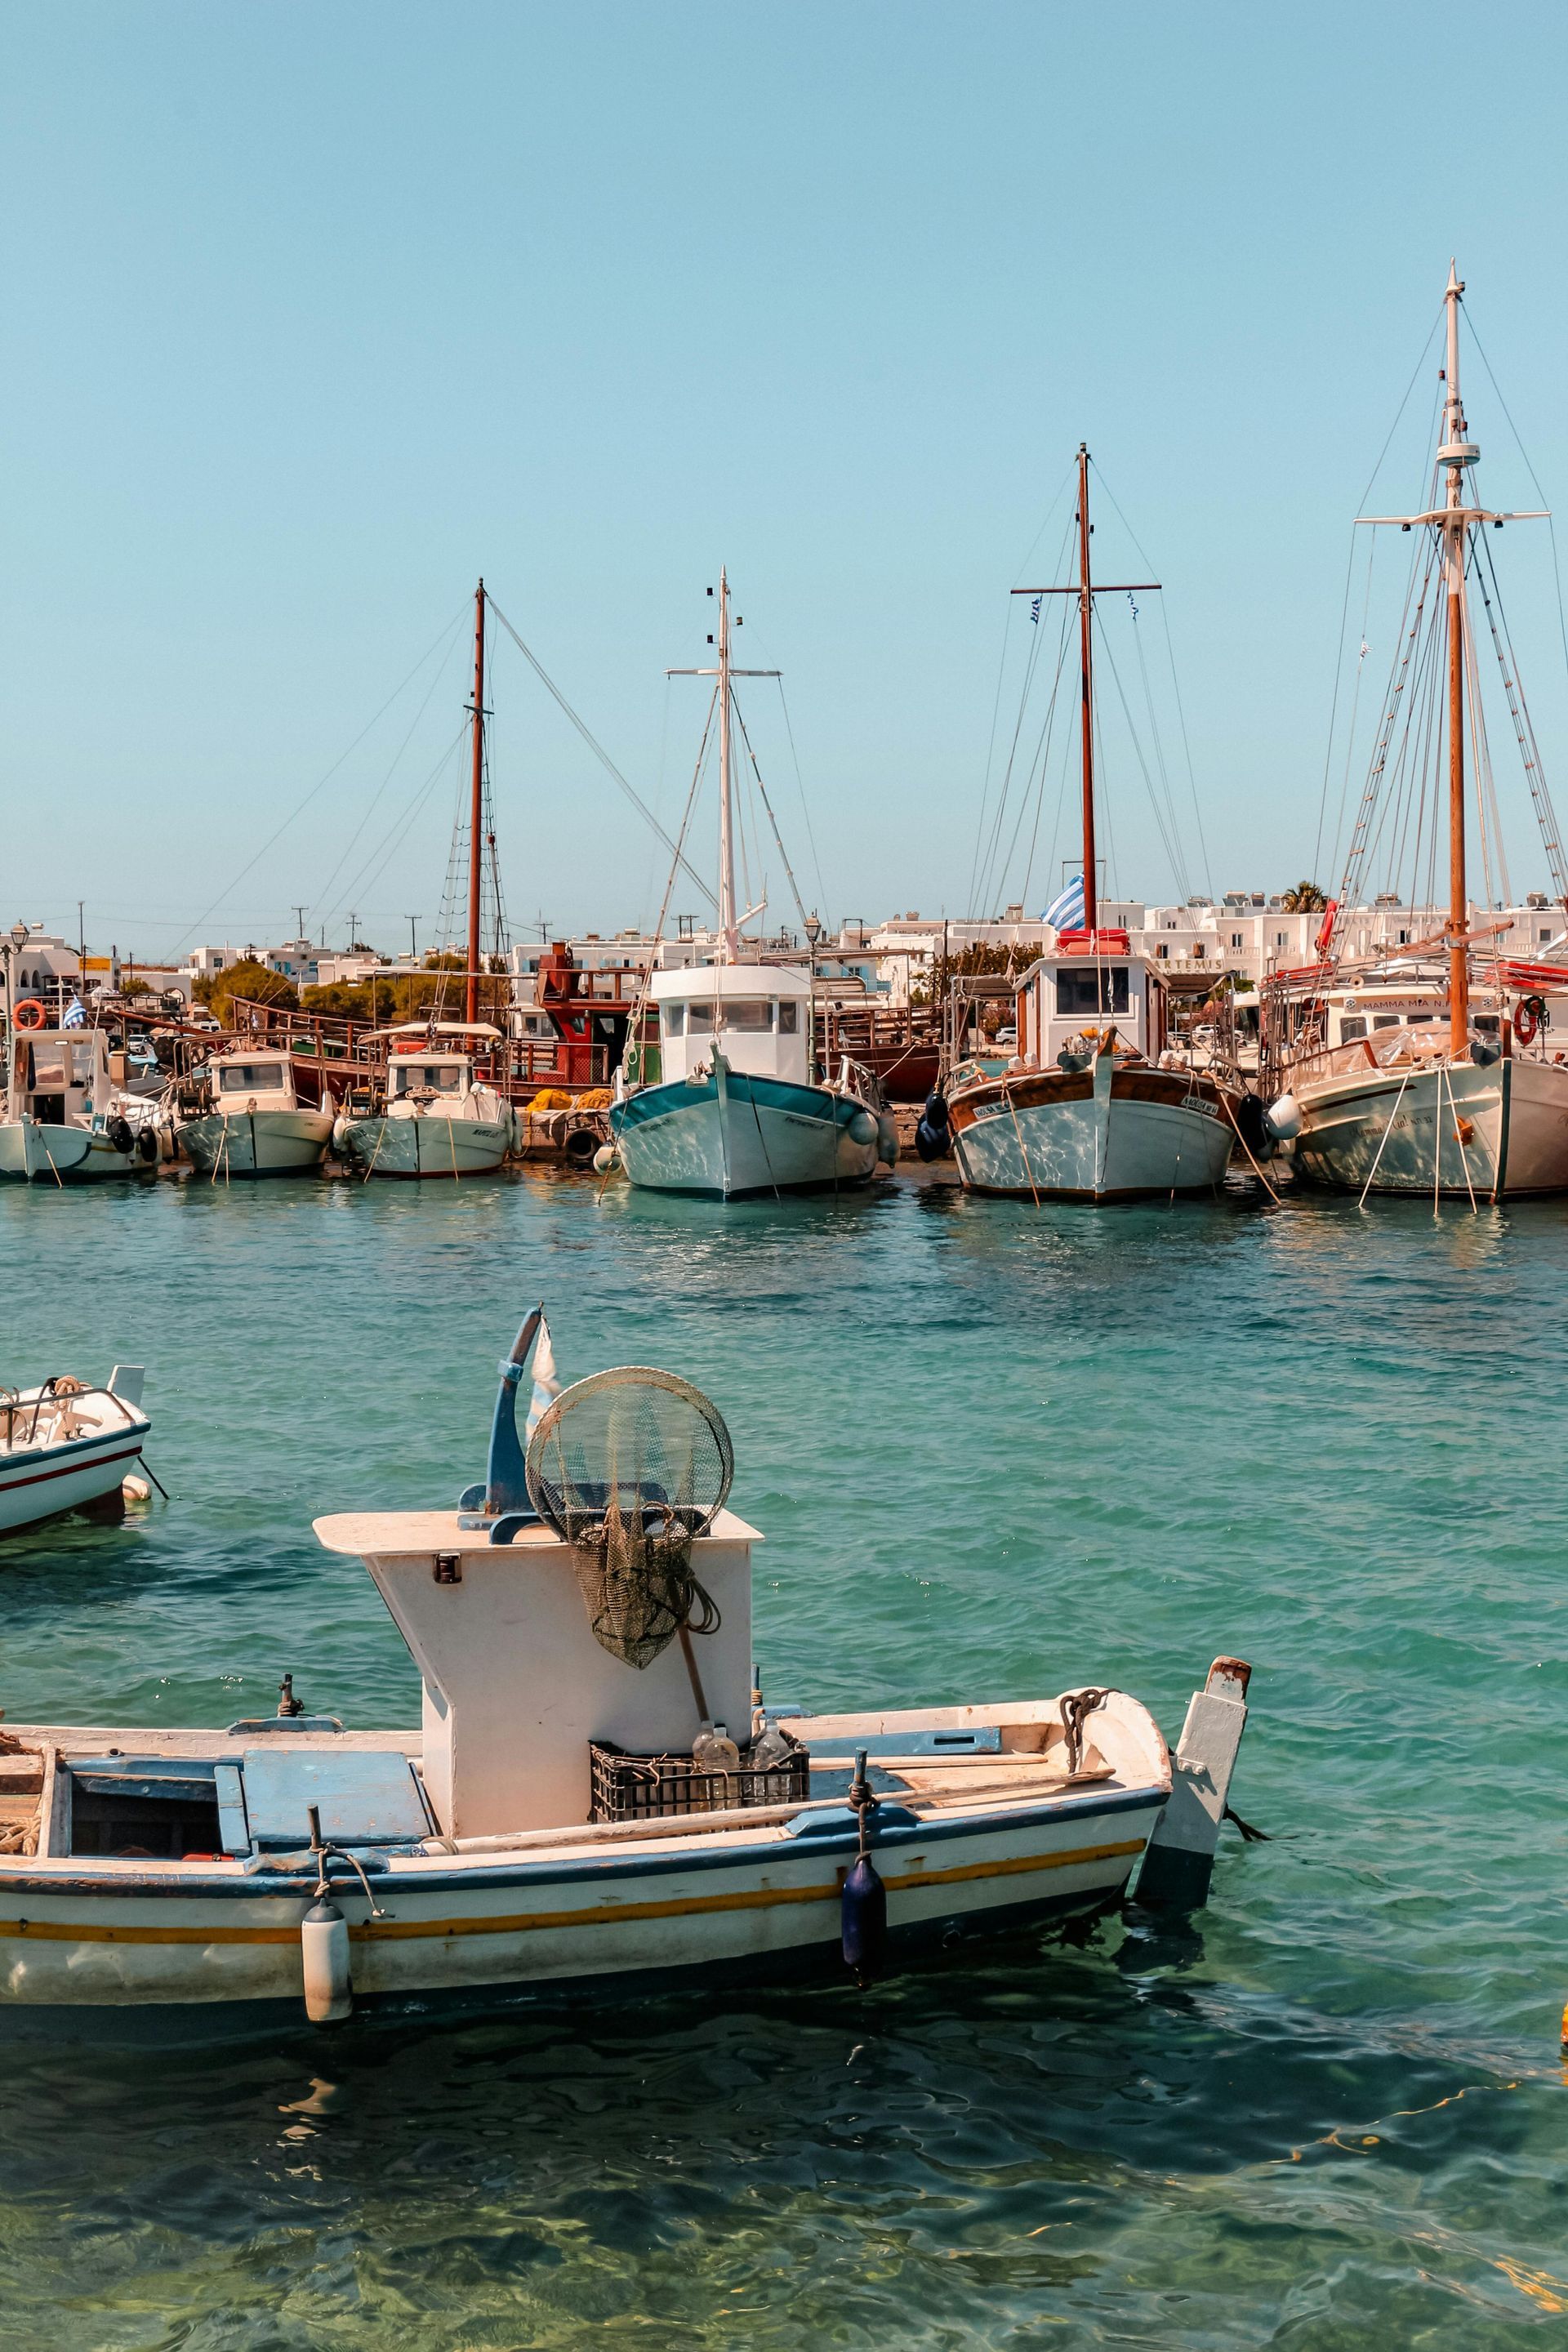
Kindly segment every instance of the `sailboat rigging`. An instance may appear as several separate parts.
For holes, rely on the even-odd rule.
[[[1048,595],[1073,596],[1079,604],[1081,907],[1017,984],[1016,1048],[1011,1059],[966,1059],[947,1074],[945,1109],[963,1182],[972,1191],[1031,1199],[1100,1202],[1213,1188],[1226,1172],[1245,1096],[1232,1073],[1197,1066],[1172,1042],[1168,983],[1150,960],[1132,952],[1126,929],[1101,922],[1098,877],[1093,639],[1095,597],[1156,591],[1159,582],[1095,583],[1091,574],[1088,446],[1078,450],[1077,580],[1013,590],[1035,602]]]
[[[1471,579],[1479,586],[1552,876],[1563,891],[1561,849],[1531,728],[1485,583],[1490,564],[1485,530],[1544,517],[1544,510],[1505,511],[1482,505],[1473,485],[1480,451],[1467,420],[1460,382],[1462,282],[1452,261],[1445,291],[1446,344],[1440,433],[1428,504],[1415,513],[1356,517],[1357,526],[1392,526],[1424,538],[1342,882],[1321,935],[1316,970],[1282,976],[1264,992],[1268,1064],[1300,1111],[1296,1167],[1309,1181],[1359,1192],[1415,1192],[1479,1201],[1568,1190],[1568,1066],[1551,1057],[1537,1011],[1539,981],[1505,955],[1506,921],[1489,921],[1473,904],[1467,855],[1471,789],[1485,847],[1491,772],[1470,600]],[[1424,752],[1443,743],[1433,822],[1447,831],[1449,908],[1444,931],[1367,959],[1346,953],[1345,912],[1359,898],[1391,775],[1417,777]]]
[[[718,922],[709,940],[680,947],[693,961],[676,961],[667,941],[648,982],[648,998],[658,1024],[658,1076],[647,1082],[653,1055],[634,1022],[636,1043],[619,1071],[610,1120],[621,1165],[634,1187],[725,1200],[858,1185],[897,1155],[895,1132],[876,1077],[843,1056],[835,1073],[816,1068],[814,974],[810,960],[765,950],[744,928],[765,909],[765,897],[742,910],[736,883],[735,733],[745,739],[733,681],[779,673],[737,667],[732,661],[728,570],[720,574],[715,664],[666,673],[715,679],[703,747],[719,721]],[[684,827],[674,854],[684,864]]]

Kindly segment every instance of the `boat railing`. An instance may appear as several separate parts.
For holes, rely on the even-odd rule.
[[[84,1400],[102,1398],[112,1403],[128,1427],[137,1425],[142,1417],[130,1407],[125,1399],[107,1386],[79,1382],[71,1379],[67,1386],[58,1385],[64,1375],[45,1381],[31,1396],[12,1388],[0,1386],[0,1448],[10,1453],[37,1444],[39,1420],[46,1411],[53,1417],[65,1413],[74,1417]],[[26,1435],[18,1441],[16,1431],[18,1420],[25,1415],[31,1415]],[[68,1438],[81,1433],[68,1431]]]

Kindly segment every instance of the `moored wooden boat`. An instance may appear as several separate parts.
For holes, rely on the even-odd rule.
[[[316,1523],[327,1548],[363,1558],[420,1670],[426,1696],[418,1731],[346,1732],[335,1720],[287,1712],[213,1732],[13,1726],[0,1764],[0,2011],[58,2021],[126,2009],[242,2021],[257,2004],[331,2019],[356,2002],[558,1997],[841,1961],[873,1966],[883,1946],[1097,1912],[1120,1900],[1141,1863],[1145,1897],[1185,1906],[1203,1901],[1246,1706],[1247,1667],[1220,1660],[1193,1707],[1176,1763],[1148,1710],[1128,1694],[1098,1688],[979,1705],[775,1717],[752,1704],[751,1528],[722,1507],[728,1442],[713,1409],[669,1374],[599,1374],[544,1405],[528,1446],[526,1492],[512,1412],[532,1330],[528,1326],[504,1369],[487,1481],[449,1511],[342,1514]],[[628,1585],[664,1613],[651,1648],[646,1615],[616,1616]]]

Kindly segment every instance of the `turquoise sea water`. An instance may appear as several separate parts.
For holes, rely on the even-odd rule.
[[[1526,2346],[1568,2336],[1568,2105],[1557,2034],[1568,1979],[1563,1303],[1568,1208],[1482,1213],[1312,1200],[1054,1213],[899,1182],[860,1198],[713,1210],[534,1174],[450,1187],[314,1184],[0,1195],[6,1301],[0,1379],[147,1362],[154,1465],[174,1495],[114,1531],[66,1522],[0,1548],[0,1700],[11,1719],[218,1724],[271,1705],[286,1666],[310,1706],[364,1725],[416,1720],[416,1678],[361,1568],[317,1549],[309,1521],[324,1509],[446,1501],[481,1470],[496,1360],[528,1305],[547,1299],[563,1375],[647,1360],[687,1372],[719,1401],[736,1439],[736,1506],[763,1528],[757,1637],[770,1696],[819,1705],[981,1697],[1114,1680],[1147,1698],[1171,1733],[1214,1654],[1238,1651],[1257,1668],[1235,1801],[1275,1843],[1225,1846],[1210,1907],[1182,1935],[1109,1924],[1075,1949],[1032,1937],[858,1990],[840,1982],[594,2011],[293,2032],[229,2048],[86,2051],[11,2044],[0,2067],[0,2344],[99,2352],[629,2347],[926,2347]]]

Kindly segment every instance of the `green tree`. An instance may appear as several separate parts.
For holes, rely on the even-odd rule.
[[[282,974],[255,959],[244,959],[221,972],[198,978],[195,983],[195,993],[225,1028],[231,1026],[230,1007],[236,998],[292,1011],[299,1009],[299,995],[292,983]]]

